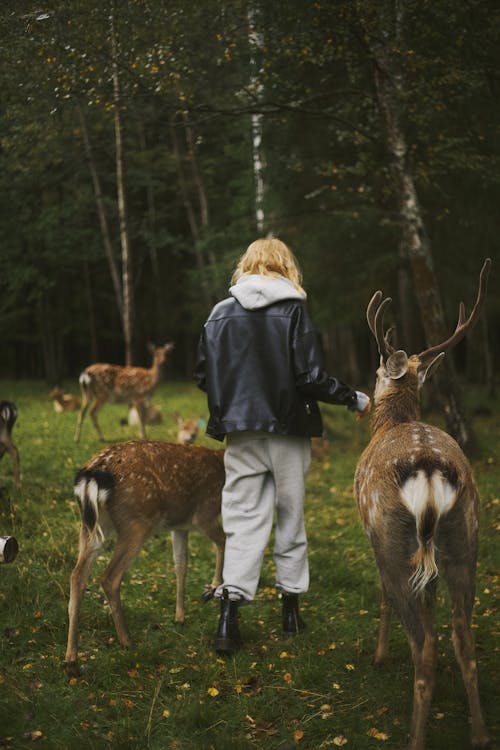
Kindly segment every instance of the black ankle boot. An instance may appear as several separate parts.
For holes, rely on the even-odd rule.
[[[284,592],[281,594],[282,604],[282,618],[283,632],[286,637],[292,637],[304,630],[306,626],[299,614],[299,608],[298,595]]]
[[[220,655],[229,655],[242,646],[242,641],[238,624],[238,611],[239,601],[230,600],[227,589],[223,589],[223,598],[221,599],[220,616],[217,632],[214,645],[215,651]]]

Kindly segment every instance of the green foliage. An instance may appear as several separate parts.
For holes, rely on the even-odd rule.
[[[197,599],[212,574],[214,557],[211,545],[197,534],[191,534],[185,626],[177,629],[173,623],[175,588],[169,536],[160,534],[149,541],[125,579],[121,594],[133,641],[130,651],[119,647],[98,578],[110,554],[107,548],[92,571],[81,612],[80,645],[82,676],[68,681],[62,666],[65,650],[69,580],[78,545],[78,512],[71,493],[74,472],[101,446],[89,421],[84,423],[80,444],[73,443],[74,413],[55,414],[43,383],[2,381],[1,396],[15,400],[20,414],[13,432],[21,454],[23,488],[15,493],[8,455],[1,461],[0,533],[16,535],[21,549],[15,562],[0,568],[0,744],[6,748],[31,748],[33,744],[57,750],[79,746],[96,750],[111,747],[199,750],[303,748],[314,750],[343,746],[357,750],[405,745],[413,681],[409,649],[400,626],[393,624],[390,662],[381,670],[371,664],[378,618],[378,581],[372,553],[357,516],[351,488],[355,463],[368,438],[368,425],[337,407],[324,407],[329,444],[320,458],[314,458],[308,481],[306,509],[312,588],[300,599],[308,628],[302,636],[286,641],[280,637],[280,608],[275,589],[271,542],[267,552],[256,602],[241,612],[241,628],[246,647],[231,660],[217,659],[210,648],[219,613],[214,602],[201,606]],[[498,663],[496,610],[498,606],[498,551],[495,539],[499,498],[498,426],[489,416],[476,421],[481,453],[474,466],[482,500],[477,596],[474,621],[483,707],[491,732],[498,730]],[[428,750],[468,746],[468,725],[465,693],[450,640],[450,613],[445,590],[440,588],[436,625],[439,636],[439,670],[428,730]],[[150,438],[175,440],[174,412],[206,418],[205,396],[189,384],[168,381],[159,387],[153,402],[162,408],[163,425],[148,428]],[[135,437],[131,429],[120,426],[126,407],[107,404],[100,420],[105,435],[114,441]],[[470,393],[473,405],[481,404],[481,392]],[[202,435],[199,442],[214,447],[215,443]],[[66,389],[76,393],[75,382],[67,382]]]
[[[477,272],[477,257],[497,256],[499,184],[498,175],[498,62],[500,15],[486,3],[426,2],[407,0],[402,6],[400,34],[393,3],[368,0],[256,2],[203,0],[188,7],[179,0],[117,3],[54,0],[43,8],[32,0],[6,1],[0,72],[0,317],[5,352],[0,371],[6,377],[44,375],[50,382],[74,375],[96,349],[100,360],[123,362],[122,331],[99,224],[78,109],[83,111],[110,228],[112,251],[119,259],[120,235],[117,211],[110,28],[112,9],[117,38],[129,237],[133,256],[135,359],[140,362],[146,340],[169,336],[181,343],[174,365],[178,373],[188,373],[202,322],[208,313],[204,283],[213,302],[225,295],[235,259],[256,236],[251,114],[262,113],[265,228],[291,244],[301,261],[317,324],[328,338],[349,326],[357,342],[366,331],[362,311],[375,288],[383,287],[395,298],[400,270],[398,204],[374,91],[374,67],[366,45],[364,25],[385,43],[385,57],[401,72],[401,108],[411,170],[414,177],[451,330],[459,300],[468,292],[462,282]],[[200,188],[193,170],[193,154],[208,206],[202,221]],[[494,329],[500,314],[498,303],[491,294],[489,309]],[[174,151],[172,126],[179,142],[179,162]],[[366,351],[358,347],[357,357],[366,365]],[[195,217],[196,231],[188,217],[188,205]],[[189,146],[186,129],[189,125],[194,140]]]

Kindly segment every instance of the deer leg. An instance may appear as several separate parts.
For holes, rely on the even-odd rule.
[[[387,659],[389,652],[389,646],[390,630],[392,611],[392,607],[388,599],[384,584],[382,583],[381,590],[380,619],[378,633],[377,644],[373,660],[375,665],[379,666]]]
[[[131,642],[121,606],[120,587],[124,575],[133,562],[148,536],[148,532],[143,528],[133,534],[119,535],[112,558],[101,578],[101,583],[111,610],[112,617],[120,644],[125,647],[129,647]]]
[[[100,440],[103,441],[105,440],[98,422],[97,415],[100,410],[105,402],[101,401],[96,401],[92,407],[90,411],[90,416],[98,435]]]
[[[222,574],[224,558],[225,542],[225,535],[221,525],[217,517],[211,525],[202,530],[209,539],[214,543],[216,551],[216,557],[214,575],[211,584],[206,588],[213,592],[222,582]]]
[[[457,566],[452,569],[448,566],[446,572],[446,578],[453,603],[453,643],[457,661],[460,667],[467,695],[471,717],[471,737],[472,747],[477,750],[486,748],[491,746],[492,742],[484,721],[480,703],[474,638],[471,626],[473,601],[474,597],[474,570],[469,566]]]
[[[17,448],[14,443],[10,442],[6,444],[6,449],[10,456],[13,464],[14,478],[15,484],[17,489],[20,489],[21,485],[20,472],[20,468],[19,453]]]
[[[185,619],[185,610],[184,606],[185,596],[185,584],[187,568],[188,548],[188,532],[184,530],[173,530],[171,534],[173,549],[173,555],[176,579],[176,600],[175,623],[183,624]]]
[[[138,401],[134,403],[137,412],[139,424],[139,432],[142,439],[146,438],[145,424],[146,414],[146,405],[144,401]]]
[[[408,631],[414,666],[414,686],[413,709],[408,750],[424,750],[425,742],[425,733],[435,681],[435,672],[437,656],[437,638],[433,629],[433,603],[421,601],[421,607],[415,608],[416,620]]]
[[[77,676],[79,672],[77,661],[78,639],[78,623],[79,611],[91,568],[102,546],[102,542],[96,536],[92,542],[86,529],[82,526],[80,534],[78,559],[70,577],[70,594],[68,608],[69,622],[67,646],[65,658],[65,668],[69,676]]]
[[[90,400],[86,390],[82,390],[82,402],[80,411],[77,419],[77,423],[74,438],[75,442],[79,442],[82,424],[87,412],[89,405]]]

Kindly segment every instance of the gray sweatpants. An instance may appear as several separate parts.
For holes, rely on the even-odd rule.
[[[274,558],[276,566],[276,586],[289,593],[302,593],[308,590],[309,574],[304,516],[305,479],[310,463],[310,439],[292,436],[280,436],[256,432],[229,433],[224,458],[226,478],[222,496],[222,520],[226,538],[223,578],[223,584],[216,590],[216,596],[222,596],[222,589],[227,588],[231,599],[243,598],[248,601],[253,600],[257,589],[265,550],[271,534],[275,511],[276,515]]]

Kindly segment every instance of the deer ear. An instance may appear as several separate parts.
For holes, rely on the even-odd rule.
[[[389,356],[385,363],[386,373],[390,379],[395,380],[400,378],[405,375],[408,369],[408,355],[402,350],[398,350]]]
[[[419,387],[421,387],[424,383],[434,372],[444,359],[445,352],[440,352],[427,366],[427,367],[419,369],[418,374]]]

